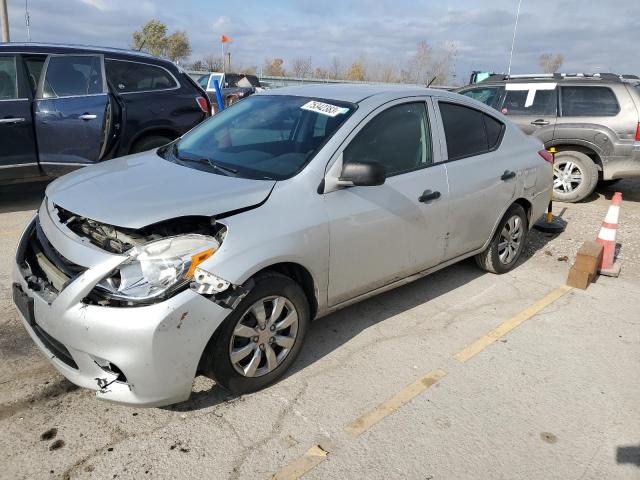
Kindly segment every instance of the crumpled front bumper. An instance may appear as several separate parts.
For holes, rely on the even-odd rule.
[[[124,404],[150,406],[161,406],[183,401],[189,397],[199,361],[209,339],[231,311],[190,290],[186,290],[165,301],[153,305],[134,307],[111,307],[86,304],[83,300],[96,284],[123,261],[123,257],[95,251],[95,247],[83,244],[55,223],[44,203],[39,214],[43,231],[53,247],[68,260],[89,267],[68,284],[54,299],[31,288],[20,265],[20,257],[14,263],[13,280],[27,297],[33,299],[33,319],[21,313],[25,327],[35,343],[56,369],[73,383],[96,391],[99,398]],[[28,235],[31,224],[22,236]]]

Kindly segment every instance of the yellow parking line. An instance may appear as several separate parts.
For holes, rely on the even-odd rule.
[[[447,374],[442,369],[435,369],[404,388],[396,394],[375,408],[364,414],[346,426],[345,429],[346,433],[355,438],[404,405],[421,393],[436,383]]]
[[[564,285],[551,292],[541,299],[502,324],[456,354],[454,358],[463,363],[509,332],[528,319],[532,317],[570,291],[572,287]]]
[[[284,467],[277,473],[272,476],[272,480],[297,480],[315,467],[327,458],[329,452],[323,449],[318,445],[314,445],[303,455],[290,463]]]
[[[14,231],[0,232],[0,236],[15,236],[19,235],[22,231],[20,230],[12,230]]]

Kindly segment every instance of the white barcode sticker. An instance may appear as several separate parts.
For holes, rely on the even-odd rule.
[[[317,101],[310,101],[299,108],[318,113],[332,117],[342,114],[346,113],[350,110],[348,108],[342,107],[337,106]]]

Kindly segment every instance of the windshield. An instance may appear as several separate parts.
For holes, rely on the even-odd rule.
[[[292,177],[304,167],[355,109],[355,105],[349,103],[292,96],[270,95],[253,95],[227,108],[192,130],[161,154],[166,159],[189,167],[224,175],[238,176],[243,178],[280,180]]]

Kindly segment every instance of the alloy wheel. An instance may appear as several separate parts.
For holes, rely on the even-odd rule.
[[[236,371],[246,377],[260,377],[273,371],[281,364],[291,351],[295,343],[298,331],[298,314],[292,302],[281,296],[270,296],[257,301],[244,312],[235,326],[229,345],[229,354],[231,363]]]
[[[519,252],[524,235],[524,231],[522,218],[518,215],[512,215],[505,224],[501,232],[498,247],[498,257],[501,263],[505,264],[510,264],[517,256]]]
[[[553,188],[556,193],[563,194],[568,194],[574,192],[581,185],[584,176],[582,170],[578,164],[568,160],[563,160],[555,163],[553,168],[554,176]]]

